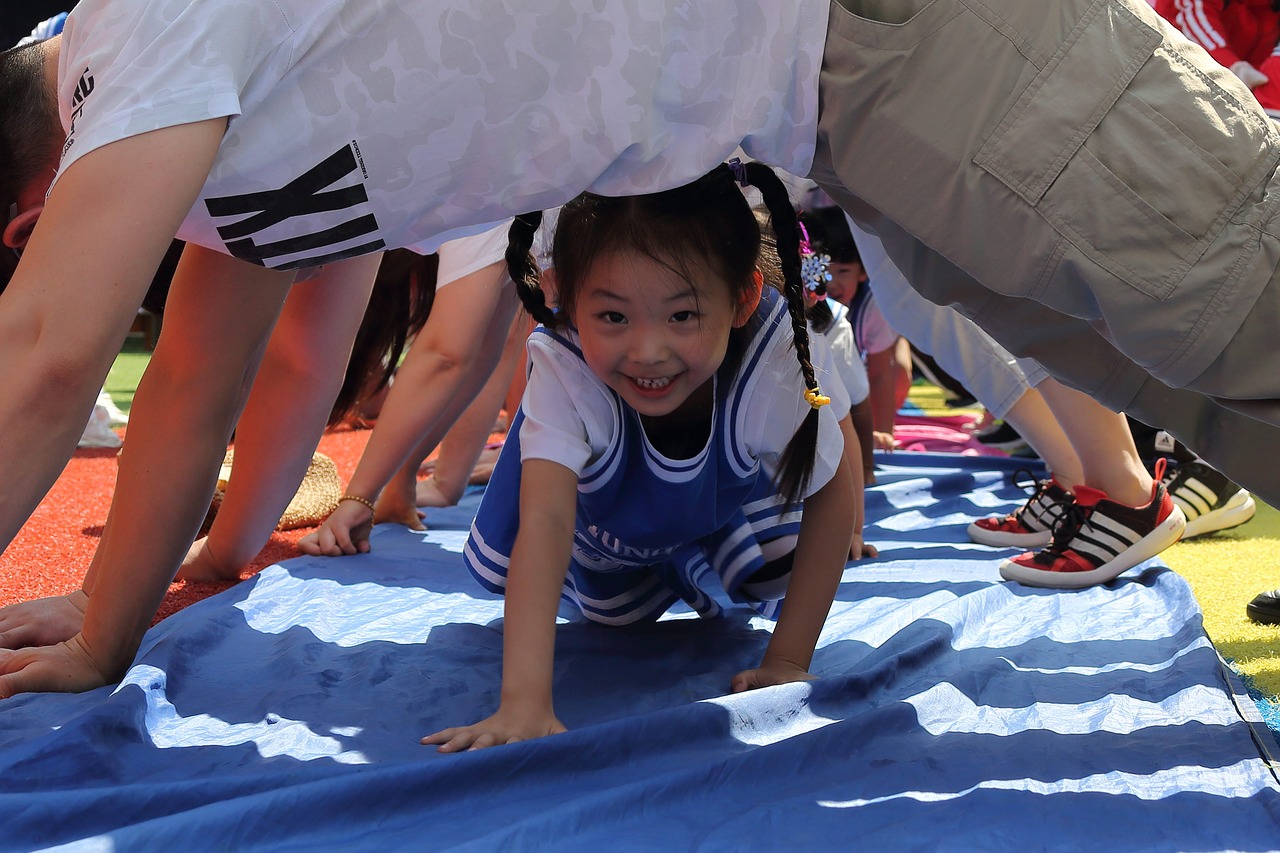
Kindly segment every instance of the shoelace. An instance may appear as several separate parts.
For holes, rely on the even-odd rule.
[[[1063,554],[1093,513],[1094,506],[1083,507],[1072,499],[1055,502],[1046,508],[1046,515],[1057,513],[1053,518],[1051,540],[1042,552],[1055,557]]]
[[[1011,478],[1012,485],[1023,490],[1028,496],[1028,500],[1013,514],[1015,518],[1020,518],[1031,502],[1041,491],[1040,480],[1030,469],[1024,468],[1016,469]]]

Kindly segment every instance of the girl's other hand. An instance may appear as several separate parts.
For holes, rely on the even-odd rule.
[[[758,688],[793,682],[814,680],[815,677],[800,667],[787,663],[777,663],[773,664],[763,664],[759,667],[741,672],[734,676],[731,683],[731,693],[738,693]]]
[[[499,710],[488,718],[471,726],[447,728],[421,739],[422,745],[438,745],[438,752],[449,753],[514,743],[560,733],[566,731],[566,727],[558,720],[551,709],[524,709],[516,710],[501,706]]]
[[[302,553],[314,556],[340,556],[366,553],[370,550],[369,537],[372,525],[372,511],[363,504],[353,500],[343,500],[316,531],[302,538],[297,547]]]

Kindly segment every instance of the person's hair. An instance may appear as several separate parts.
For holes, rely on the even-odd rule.
[[[0,52],[0,221],[7,221],[9,208],[23,188],[29,185],[41,171],[49,167],[50,152],[57,149],[50,142],[61,134],[57,112],[50,107],[55,102],[47,87],[41,53],[36,43]],[[6,288],[16,265],[7,259],[0,267],[0,293]],[[14,254],[6,249],[3,254],[12,259]]]
[[[419,255],[404,248],[387,252],[382,259],[362,322],[357,334],[343,383],[330,414],[329,426],[337,425],[354,413],[368,399],[386,387],[394,373],[408,340],[419,332],[425,324],[434,299],[439,255]]]
[[[557,312],[552,310],[542,289],[530,250],[542,214],[519,215],[511,227],[506,257],[510,274],[524,305],[535,320],[551,327],[566,325],[573,315],[576,295],[598,257],[611,252],[636,253],[670,269],[689,282],[708,269],[731,288],[736,303],[753,287],[752,277],[760,266],[762,242],[760,228],[730,166],[722,164],[691,184],[665,192],[625,197],[607,197],[586,192],[565,205],[558,215],[551,255],[555,272]],[[811,360],[802,291],[798,221],[785,186],[768,166],[750,161],[738,169],[747,182],[759,190],[772,220],[783,284],[781,288],[790,315],[796,353],[806,388],[794,389],[797,394],[818,386]],[[812,408],[782,453],[777,480],[778,490],[789,503],[796,503],[805,493],[812,470],[818,435],[818,411]]]
[[[770,217],[767,209],[757,207],[752,210],[761,229],[762,247],[760,268],[765,282],[779,290],[783,289],[782,271],[777,261],[777,245],[770,221]],[[826,298],[822,297],[818,299],[814,305],[806,309],[806,318],[816,331],[824,333],[830,328],[835,318]]]
[[[821,207],[804,211],[800,214],[800,218],[809,234],[814,251],[828,254],[833,264],[861,263],[861,259],[843,210],[837,207]]]

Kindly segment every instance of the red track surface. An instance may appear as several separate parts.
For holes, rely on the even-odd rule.
[[[56,483],[0,559],[0,605],[69,592],[79,587],[98,543],[109,508],[116,475],[116,450],[78,450]],[[344,485],[352,474],[370,434],[368,430],[343,430],[325,435],[318,449],[334,459]],[[157,621],[190,604],[228,588],[230,583],[207,584],[179,582],[172,584],[157,614]],[[295,543],[313,527],[274,534],[266,546],[241,576],[248,577],[267,566],[296,555]]]

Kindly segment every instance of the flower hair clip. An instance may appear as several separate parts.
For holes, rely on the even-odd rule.
[[[818,297],[824,297],[827,292],[827,282],[831,281],[832,277],[829,271],[830,255],[816,253],[812,248],[807,231],[803,224],[799,224],[801,235],[800,246],[801,268],[801,278],[805,289]]]

